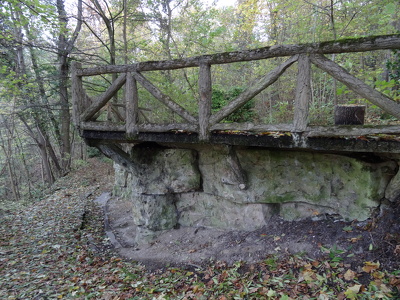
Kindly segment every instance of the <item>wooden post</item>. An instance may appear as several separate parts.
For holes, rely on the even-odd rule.
[[[82,77],[77,75],[77,70],[81,68],[81,63],[79,63],[75,61],[73,61],[71,66],[72,96],[72,117],[74,125],[79,129],[80,125],[80,117],[82,105],[81,101],[83,101],[84,97],[85,97],[82,82]]]
[[[206,63],[201,63],[199,69],[199,92],[200,96],[199,103],[199,140],[204,141],[208,141],[210,136],[210,132],[209,130],[210,124],[209,120],[211,115],[212,87],[211,74],[211,66]]]
[[[312,96],[311,87],[311,65],[309,57],[306,53],[299,56],[298,63],[298,72],[296,92],[294,107],[294,111],[293,132],[302,132],[306,130],[308,124],[309,102]]]
[[[126,112],[126,119],[125,117],[126,122],[125,127],[126,125],[126,134],[128,139],[131,139],[138,135],[138,96],[137,83],[135,79],[131,73],[127,73],[125,90]]]

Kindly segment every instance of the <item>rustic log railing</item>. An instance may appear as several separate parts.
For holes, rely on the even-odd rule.
[[[329,128],[318,126],[309,126],[308,122],[309,114],[309,104],[312,100],[311,83],[311,63],[323,70],[355,92],[396,118],[400,118],[400,103],[379,92],[355,77],[336,63],[323,55],[326,54],[360,52],[388,49],[400,49],[400,35],[390,35],[308,44],[274,46],[251,50],[222,53],[165,61],[142,62],[129,65],[111,65],[92,68],[82,68],[80,64],[76,62],[72,64],[72,85],[73,121],[79,130],[125,132],[127,140],[134,140],[137,135],[142,132],[167,132],[173,130],[179,130],[198,133],[198,141],[208,141],[212,132],[216,130],[234,130],[258,132],[273,131],[285,131],[299,133],[309,136],[353,136],[378,133],[395,134],[400,133],[400,126],[369,127],[355,126],[333,126]],[[292,124],[265,124],[255,125],[251,123],[219,123],[225,118],[245,104],[258,94],[276,81],[294,62],[298,62],[298,69],[296,93],[294,101],[294,116]],[[211,100],[212,92],[211,69],[212,65],[258,60],[285,56],[290,56],[286,61],[271,71],[224,107],[215,113],[211,113]],[[188,111],[160,90],[142,74],[147,71],[179,69],[197,67],[199,71],[198,87],[199,91],[198,112],[198,117],[194,116]],[[186,123],[157,124],[139,123],[139,103],[138,83],[163,104],[183,119]],[[125,109],[124,124],[96,121],[100,111],[125,84]],[[83,77],[106,74],[116,73],[121,74],[103,94],[92,100],[86,93],[83,86]]]

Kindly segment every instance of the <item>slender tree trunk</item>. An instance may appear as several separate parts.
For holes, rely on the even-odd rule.
[[[69,72],[68,59],[68,42],[65,35],[67,27],[67,22],[68,22],[64,5],[64,0],[57,0],[57,8],[59,21],[61,29],[58,39],[58,52],[59,72],[58,76],[59,86],[59,95],[61,108],[60,112],[61,132],[61,161],[63,174],[68,171],[70,164],[71,145],[70,144],[70,116],[68,96],[68,76]]]
[[[39,69],[39,65],[37,61],[37,56],[33,47],[29,47],[29,52],[33,70],[35,74],[37,87],[42,101],[42,105],[46,108],[47,116],[52,124],[52,128],[54,131],[55,136],[60,147],[61,145],[61,136],[59,123],[54,114],[50,106],[46,93],[44,85],[44,80],[41,75]],[[31,36],[29,27],[26,24],[25,29],[27,33],[28,39],[31,40]]]
[[[11,141],[12,137],[9,136],[6,142],[0,134],[2,142],[1,147],[5,156],[6,160],[6,164],[7,170],[9,177],[11,190],[15,201],[19,201],[20,199],[20,195],[18,187],[18,184],[16,176],[14,172],[15,169],[12,164],[12,150]]]

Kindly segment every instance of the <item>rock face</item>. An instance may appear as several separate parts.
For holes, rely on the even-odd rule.
[[[396,174],[398,167],[394,161],[390,160],[371,163],[358,159],[340,155],[289,151],[274,151],[262,149],[244,149],[221,146],[200,147],[196,149],[174,149],[133,147],[130,154],[132,163],[127,169],[116,164],[116,177],[115,194],[132,203],[133,211],[132,217],[137,227],[136,243],[148,241],[164,230],[171,229],[177,226],[204,226],[224,229],[253,230],[263,226],[274,216],[278,215],[287,220],[296,220],[328,214],[336,214],[347,220],[356,219],[360,221],[367,219],[385,197],[392,201],[399,196],[400,178]]]

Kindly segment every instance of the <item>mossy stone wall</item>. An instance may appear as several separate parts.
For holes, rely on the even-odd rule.
[[[288,220],[297,220],[310,217],[317,218],[329,214],[339,215],[342,219],[363,221],[368,218],[386,196],[391,202],[400,197],[400,189],[397,160],[393,158],[378,159],[370,156],[368,162],[362,157],[332,154],[245,148],[236,148],[221,146],[201,146],[191,149],[173,149],[161,148],[146,150],[133,147],[131,151],[132,166],[126,168],[116,165],[115,195],[132,202],[133,212],[132,218],[137,226],[137,242],[152,239],[160,232],[179,226],[207,226],[225,229],[252,230],[264,226],[275,216]]]

